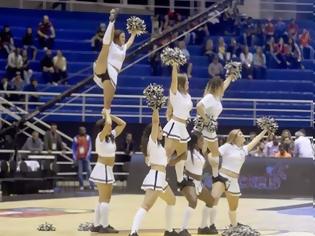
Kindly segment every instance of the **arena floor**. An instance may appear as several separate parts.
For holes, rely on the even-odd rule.
[[[77,231],[78,226],[82,223],[91,222],[94,207],[97,197],[81,197],[79,198],[72,198],[41,200],[35,200],[11,202],[2,202],[0,205],[0,236],[30,236],[47,235],[56,236],[65,235],[69,236],[100,235],[95,233]],[[240,200],[239,222],[249,225],[258,230],[264,235],[299,236],[315,235],[314,211],[311,200],[301,199],[286,200],[272,199],[256,199],[244,198]],[[142,201],[143,195],[133,195],[122,194],[113,196],[111,205],[110,218],[110,224],[122,231],[119,235],[128,235],[130,226],[134,215]],[[139,235],[152,236],[162,235],[164,223],[164,204],[160,199],[148,214],[143,223],[143,229]],[[218,209],[217,226],[221,232],[228,224],[226,199],[221,199]],[[177,197],[176,209],[175,226],[178,228],[181,222],[183,210],[186,205],[184,197]],[[195,233],[200,221],[202,204],[199,204],[195,212],[191,222],[191,233]],[[53,224],[56,228],[56,232],[43,232],[37,231],[37,227],[41,224],[46,222]]]

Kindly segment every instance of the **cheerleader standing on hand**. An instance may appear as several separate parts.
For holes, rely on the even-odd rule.
[[[187,159],[185,163],[185,168],[184,175],[185,185],[181,191],[187,200],[189,204],[184,213],[183,221],[179,235],[182,236],[188,236],[192,235],[187,230],[190,218],[193,212],[197,205],[197,200],[199,199],[206,203],[203,212],[203,220],[200,228],[198,228],[198,234],[219,234],[214,224],[216,213],[214,205],[214,200],[210,192],[202,183],[202,175],[206,160],[202,153],[203,142],[203,138],[201,133],[195,131],[191,133],[191,139],[188,144],[188,152]],[[208,227],[208,221],[210,215],[210,227]]]
[[[258,135],[247,145],[244,146],[245,140],[244,136],[241,130],[237,129],[233,129],[229,134],[226,143],[219,148],[219,152],[222,158],[222,165],[219,174],[218,181],[213,184],[212,191],[212,195],[214,199],[218,200],[224,192],[228,201],[229,207],[229,215],[230,221],[232,226],[238,226],[236,213],[238,206],[239,198],[241,195],[240,189],[238,181],[240,171],[242,166],[245,161],[245,158],[252,149],[262,140],[264,136],[269,130],[265,129]]]
[[[166,167],[168,162],[165,150],[161,143],[163,136],[162,129],[159,122],[159,113],[157,109],[154,109],[152,116],[152,125],[150,125],[144,130],[141,141],[142,145],[142,151],[145,157],[146,164],[150,166],[150,170],[144,180],[141,188],[145,191],[145,196],[143,202],[141,206],[138,210],[134,218],[131,231],[130,236],[137,236],[140,225],[143,219],[146,214],[154,204],[158,197],[160,197],[167,203],[165,214],[166,229],[164,233],[165,236],[174,236],[179,234],[172,230],[173,210],[176,200],[175,196],[171,189],[166,180]]]
[[[126,43],[126,37],[124,32],[120,30],[115,30],[114,27],[115,21],[118,13],[118,9],[113,9],[110,11],[109,22],[103,38],[103,44],[102,48],[94,65],[94,80],[99,87],[103,88],[104,101],[103,116],[106,116],[106,124],[108,129],[111,124],[111,120],[110,113],[111,104],[115,93],[117,82],[117,78],[120,71],[123,63],[125,59],[127,49],[133,44],[136,35],[136,31],[132,33],[128,41]]]
[[[91,230],[92,232],[107,233],[117,233],[119,232],[112,227],[108,224],[109,203],[111,198],[113,185],[115,181],[113,172],[113,168],[115,161],[115,157],[116,147],[115,138],[119,136],[125,128],[126,124],[123,120],[117,117],[112,115],[111,118],[117,125],[114,130],[107,131],[104,124],[107,121],[101,120],[99,124],[100,131],[97,136],[95,144],[98,157],[97,162],[92,172],[89,180],[95,183],[97,187],[99,194],[99,201],[96,207],[95,212],[94,224]]]
[[[177,64],[172,64],[172,79],[169,98],[169,102],[167,112],[168,123],[166,125],[163,130],[163,134],[166,138],[165,139],[165,145],[166,153],[169,159],[176,153],[176,162],[175,167],[178,185],[181,186],[183,181],[183,176],[185,161],[187,157],[187,144],[190,139],[190,135],[189,134],[186,127],[186,121],[190,116],[190,112],[193,106],[190,94],[188,93],[189,87],[189,83],[188,78],[186,74],[178,74],[178,68]]]

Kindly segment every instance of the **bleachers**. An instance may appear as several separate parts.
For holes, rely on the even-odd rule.
[[[90,40],[98,26],[100,22],[107,22],[107,17],[105,14],[91,13],[67,12],[8,9],[0,8],[0,25],[6,24],[10,25],[17,44],[20,45],[20,41],[25,31],[25,27],[32,26],[34,32],[39,21],[44,14],[48,14],[55,26],[57,38],[54,47],[53,53],[58,49],[62,50],[68,61],[69,84],[74,84],[92,74],[92,65],[98,53],[91,49]],[[315,66],[313,60],[305,60],[301,63],[305,66],[305,70],[288,70],[268,69],[266,80],[240,80],[233,84],[226,93],[225,97],[230,98],[285,99],[310,100],[314,100],[314,72]],[[147,60],[144,60],[134,66],[121,73],[118,82],[118,88],[117,93],[138,95],[142,93],[143,88],[150,83],[155,82],[161,84],[168,89],[170,82],[169,70],[165,68],[162,76],[151,76],[151,68]],[[202,96],[204,87],[208,79],[208,58],[203,55],[203,45],[189,45],[188,49],[191,55],[191,60],[193,63],[193,77],[190,82],[191,94],[198,97]],[[37,60],[31,62],[31,67],[34,72],[34,77],[40,82],[45,82],[41,80],[40,65],[40,59],[44,54],[44,50],[39,50]],[[69,86],[58,86],[42,85],[39,87],[41,91],[62,92]],[[0,79],[4,76],[5,72],[6,58],[0,58]],[[118,28],[125,28],[125,23],[128,15],[121,15],[117,24]],[[142,16],[146,22],[149,32],[151,27],[151,22],[149,16]],[[309,25],[314,26],[314,23],[304,22],[299,22],[302,28]],[[137,38],[137,43],[147,39],[149,35]],[[98,104],[102,103],[102,99],[93,99],[93,103]],[[101,89],[97,88],[91,91],[91,93],[101,93]],[[218,40],[218,36],[212,36],[215,45]],[[237,107],[240,104],[234,103],[228,105]],[[228,43],[231,37],[224,37]],[[234,115],[232,113],[225,111],[227,115]],[[48,101],[46,96],[42,101]],[[123,112],[130,112],[126,108]],[[130,106],[134,102],[130,100]],[[261,104],[261,110],[265,106]],[[62,111],[67,112],[66,107]],[[245,113],[244,116],[250,115]]]

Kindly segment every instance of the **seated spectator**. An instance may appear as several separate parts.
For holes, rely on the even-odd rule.
[[[54,65],[52,57],[52,53],[51,50],[48,49],[44,58],[42,59],[40,63],[42,71],[42,75],[43,79],[46,83],[52,83],[54,82],[54,78],[55,74]]]
[[[293,38],[296,39],[297,37],[297,33],[298,35],[299,28],[296,22],[295,23],[295,19],[291,19],[290,23],[288,25],[288,30],[287,28],[288,34],[288,36]]]
[[[284,144],[280,144],[279,147],[279,151],[274,154],[274,157],[279,158],[292,158],[292,155],[287,151],[288,147],[288,146]]]
[[[135,150],[133,139],[133,137],[132,133],[127,133],[125,139],[124,143],[123,144],[123,150],[125,154],[131,157],[134,154]]]
[[[257,47],[256,50],[256,52],[253,57],[254,74],[254,78],[257,79],[264,79],[266,74],[266,57],[261,47]]]
[[[180,14],[178,12],[177,13],[173,7],[171,7],[168,13],[164,17],[164,27],[162,28],[166,29],[169,26],[173,27],[175,25],[179,22],[180,22],[182,18]]]
[[[7,77],[10,79],[15,76],[17,72],[22,72],[23,68],[23,59],[21,55],[20,54],[20,50],[21,49],[17,48],[13,50],[8,56],[6,69],[7,73]]]
[[[34,94],[30,95],[29,96],[28,100],[30,101],[28,102],[39,102],[39,95],[35,94],[37,91],[38,93],[38,88],[37,90],[38,85],[38,81],[34,79],[31,79],[31,83],[27,85],[24,87],[24,91],[32,92],[36,92]]]
[[[32,60],[36,60],[37,50],[36,46],[34,44],[33,31],[31,27],[28,27],[23,37],[22,42],[24,49],[26,49],[28,51],[29,49],[32,50]]]
[[[229,61],[238,60],[238,59],[240,55],[242,50],[241,49],[241,48],[237,42],[235,38],[231,38],[231,40],[230,44],[227,49],[226,56],[226,60]]]
[[[44,15],[42,21],[39,23],[37,32],[38,36],[39,44],[42,48],[46,48],[51,49],[53,45],[55,37],[55,31],[54,27],[49,18],[47,15]]]
[[[301,66],[301,60],[298,59],[299,55],[296,54],[291,51],[291,47],[287,47],[289,48],[287,49],[284,56],[285,60],[285,61],[287,68],[292,69],[299,69],[303,68]]]
[[[195,40],[195,44],[199,45],[203,43],[204,43],[204,39],[209,36],[209,31],[207,25],[203,25],[205,26],[202,26],[198,28],[194,31],[196,37]]]
[[[186,73],[189,79],[190,78],[192,77],[192,66],[193,66],[190,60],[190,54],[186,47],[185,41],[183,40],[178,42],[178,47],[180,48],[187,59],[187,63],[185,65],[181,66],[180,67],[180,73]]]
[[[271,19],[268,19],[268,20],[264,27],[264,32],[266,36],[267,41],[268,40],[272,37],[274,37],[275,29]]]
[[[30,82],[31,76],[32,78],[33,72],[31,68],[30,70],[30,63],[28,57],[27,50],[25,49],[23,50],[22,51],[23,68],[22,71],[23,69],[23,77],[26,84],[29,84]]]
[[[301,129],[295,133],[296,138],[294,142],[294,157],[303,158],[313,158],[314,160],[314,153],[315,151],[313,147],[309,138],[305,137],[305,130]]]
[[[22,148],[22,150],[28,150],[35,153],[35,152],[39,152],[43,151],[43,142],[39,137],[39,133],[37,131],[33,131],[31,137],[28,137]]]
[[[151,74],[154,76],[158,76],[162,75],[162,66],[161,62],[160,53],[158,51],[149,55],[148,59],[151,66],[152,72]],[[153,45],[153,50],[156,50],[158,47],[158,45],[156,44]]]
[[[298,61],[301,62],[302,60],[302,54],[300,48],[293,38],[288,38],[288,46],[291,50],[292,53],[296,56]]]
[[[302,34],[299,35],[299,41],[301,48],[303,52],[303,55],[305,59],[313,59],[314,57],[314,50],[312,46],[310,45],[311,41],[311,39],[310,32],[305,29],[304,28]]]
[[[253,41],[254,46],[260,46],[262,47],[265,43],[265,37],[266,39],[264,32],[263,26],[260,24],[258,24],[256,30],[255,29],[255,34],[253,35],[254,39],[253,38],[254,43]]]
[[[65,58],[60,50],[58,50],[56,56],[54,57],[53,58],[54,69],[55,73],[54,77],[55,77],[54,81],[57,83],[64,83],[67,77],[67,62],[66,58]]]
[[[224,38],[222,37],[220,37],[218,43],[218,47],[217,52],[218,50],[218,56],[219,58],[221,63],[224,63],[226,59],[226,46],[224,40]]]
[[[277,39],[281,37],[283,37],[284,33],[285,33],[287,28],[286,27],[286,23],[283,21],[281,17],[279,17],[277,23],[275,25],[275,36]]]
[[[253,79],[253,55],[249,50],[248,46],[245,46],[242,53],[240,55],[240,59],[242,63],[242,77],[245,78],[249,79]]]
[[[159,16],[157,15],[153,15],[155,16],[151,16],[151,24],[152,26],[151,37],[153,37],[153,38],[160,34],[161,34],[162,30],[161,29],[159,18]]]
[[[103,42],[102,40],[106,30],[106,24],[104,23],[100,23],[99,27],[97,31],[93,37],[92,36],[91,43],[91,47],[95,50],[100,50],[102,48]]]
[[[204,52],[205,55],[208,56],[209,60],[209,63],[211,63],[213,59],[216,54],[214,50],[213,41],[210,39],[209,38],[206,42]]]
[[[14,48],[15,48],[14,43],[13,35],[12,35],[10,27],[8,25],[4,25],[2,31],[0,33],[1,42],[2,46],[5,50],[8,56],[11,52]]]
[[[274,57],[276,61],[278,70],[279,69],[286,69],[288,65],[287,64],[286,55],[288,54],[289,46],[284,44],[284,39],[281,37],[278,42],[274,46],[274,51],[273,53],[275,57]]]
[[[294,144],[291,133],[288,129],[284,129],[281,134],[281,144],[283,144],[288,145],[288,149],[287,151],[292,154],[293,154],[294,148]]]
[[[48,131],[46,133],[44,137],[44,150],[49,151],[59,151],[64,150],[64,147],[61,136],[57,133],[57,124],[53,123],[52,125],[51,123],[51,129]]]
[[[224,69],[222,65],[219,61],[219,59],[217,55],[216,55],[213,60],[212,63],[210,63],[208,67],[208,71],[210,78],[215,78],[217,76],[221,77],[221,76],[223,73],[223,69]]]
[[[263,141],[262,141],[257,145],[256,149],[255,149],[249,153],[250,156],[257,157],[265,157],[265,155],[264,151],[265,145]]]
[[[16,76],[11,80],[11,86],[13,91],[23,91],[24,89],[25,83],[21,76],[21,74],[20,72],[16,72]],[[24,96],[20,94],[14,94],[12,97],[13,100],[16,101],[20,101],[22,100]]]
[[[266,157],[273,157],[279,150],[279,140],[274,135],[270,135],[268,138],[268,142],[265,144],[264,151]]]
[[[13,89],[7,78],[3,78],[1,81],[0,86],[0,90],[3,91],[12,91]],[[12,95],[8,93],[3,93],[5,94],[0,95],[1,96],[5,99],[10,101],[13,95]]]

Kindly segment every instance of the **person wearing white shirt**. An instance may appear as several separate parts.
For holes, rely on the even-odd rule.
[[[57,83],[67,78],[67,62],[66,58],[65,58],[60,50],[57,50],[57,55],[53,57],[53,63],[55,71],[55,78],[56,76],[55,82],[57,82]]]
[[[314,158],[314,151],[313,147],[309,138],[305,137],[305,133],[304,130],[300,130],[295,133],[296,139],[294,142],[294,157],[307,158]]]
[[[21,55],[20,54],[20,49],[17,48],[11,52],[8,56],[7,67],[6,67],[8,74],[8,75],[11,79],[16,73],[16,72],[20,71],[21,72],[23,65],[23,59]]]
[[[243,51],[240,55],[241,63],[242,61],[243,77],[246,78],[251,79],[253,78],[252,73],[253,75],[253,55],[249,50],[248,46],[245,46]]]

